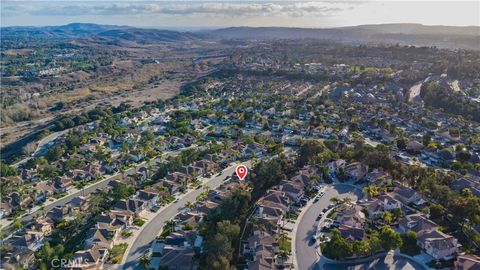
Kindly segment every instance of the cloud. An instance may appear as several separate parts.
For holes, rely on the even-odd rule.
[[[97,15],[143,15],[154,14],[170,16],[178,16],[201,15],[220,17],[253,17],[260,16],[264,17],[277,16],[288,16],[292,17],[313,16],[332,16],[344,10],[352,9],[354,5],[360,3],[355,1],[345,2],[323,1],[302,1],[298,2],[290,1],[283,1],[267,2],[263,1],[251,2],[231,2],[227,1],[217,2],[200,2],[196,1],[188,2],[124,2],[120,1],[116,2],[95,2],[84,1],[80,2],[29,2],[28,5],[23,2],[7,2],[2,5],[1,10],[3,16],[13,16],[21,14],[26,14],[34,16],[74,16]]]

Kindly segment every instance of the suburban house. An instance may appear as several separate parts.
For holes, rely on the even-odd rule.
[[[119,230],[115,228],[91,228],[89,234],[86,239],[85,244],[86,247],[96,245],[101,248],[110,249],[113,247],[115,240],[119,234]]]
[[[62,192],[66,192],[72,188],[73,188],[74,181],[71,178],[67,177],[56,177],[54,180],[54,187],[55,187],[57,192],[61,193]]]
[[[475,255],[458,255],[454,265],[454,269],[457,270],[475,270],[480,269],[480,257]]]
[[[366,176],[368,172],[368,166],[362,163],[358,162],[354,162],[349,164],[345,167],[345,174],[349,180],[350,180],[354,182],[359,182],[365,179]]]
[[[399,222],[399,227],[400,231],[404,232],[413,231],[417,233],[421,232],[422,231],[428,231],[433,230],[438,228],[438,225],[432,221],[427,218],[424,214],[419,213],[415,214],[408,215],[402,218]]]
[[[258,218],[259,222],[263,222],[268,225],[274,224],[273,232],[278,232],[278,229],[283,226],[282,221],[285,214],[290,210],[289,201],[290,201],[284,192],[279,191],[275,190],[269,190],[265,196],[260,199],[257,203],[257,208],[255,216]]]
[[[0,219],[10,216],[12,213],[12,205],[10,203],[4,202],[0,202]]]
[[[147,189],[145,190],[141,190],[137,192],[136,197],[138,199],[145,202],[146,204],[146,208],[150,208],[157,205],[159,197],[157,192],[153,189]]]
[[[42,233],[38,232],[29,231],[22,235],[17,235],[13,236],[9,242],[14,246],[28,249],[32,251],[36,251],[42,246],[43,240],[44,238]]]
[[[24,269],[28,269],[34,266],[35,257],[33,251],[29,249],[17,247],[13,247],[13,249],[2,254],[1,267],[2,269],[11,270],[15,270],[19,268],[20,265]]]
[[[101,247],[97,245],[93,245],[92,247],[88,249],[75,252],[70,264],[65,268],[69,270],[83,270],[102,269],[104,264],[108,257],[108,249]]]
[[[57,206],[52,209],[47,213],[47,217],[48,217],[56,223],[58,223],[65,219],[70,219],[71,217],[72,212],[70,208],[66,205],[62,206]]]
[[[155,267],[157,269],[162,266],[168,269],[183,269],[188,270],[195,269],[194,262],[195,251],[194,248],[196,245],[197,240],[200,236],[195,232],[191,231],[190,232],[180,231],[178,232],[174,232],[167,236],[165,240],[155,240],[152,244],[152,258],[150,264],[151,267]]]
[[[446,234],[436,229],[429,231],[422,231],[417,234],[417,243],[425,252],[431,256],[436,259],[441,259],[448,260],[453,258],[457,255],[458,251],[458,240],[454,237]]]
[[[362,228],[365,221],[365,215],[362,211],[362,207],[357,205],[356,205],[352,207],[344,208],[343,210],[339,210],[337,213],[336,223],[341,224],[352,227],[358,228]]]
[[[458,252],[458,240],[454,237],[446,234],[438,230],[438,225],[431,221],[422,214],[417,213],[417,214],[408,215],[399,221],[399,229],[404,232],[413,231],[417,233],[417,245],[421,247],[425,252],[434,258],[448,260],[453,258]]]
[[[89,206],[89,202],[88,199],[82,196],[80,196],[73,198],[69,203],[73,211],[74,210],[81,212],[87,211]]]
[[[53,221],[48,218],[44,217],[46,218],[37,218],[33,223],[30,228],[31,230],[32,231],[40,233],[43,237],[51,234],[54,228]]]
[[[361,227],[355,227],[343,224],[340,224],[339,228],[338,229],[343,238],[345,238],[347,241],[352,242],[359,240],[363,240],[365,237],[365,230]]]
[[[337,159],[339,160],[335,160],[328,163],[328,175],[330,178],[331,179],[336,179],[340,172],[344,170],[346,165],[346,161],[342,159]]]
[[[402,203],[398,200],[394,198],[387,194],[381,194],[383,195],[379,195],[376,199],[380,201],[382,204],[384,209],[388,211],[390,211],[394,209],[398,209],[402,207]]]
[[[412,204],[418,206],[425,204],[425,202],[421,197],[419,193],[414,190],[410,188],[400,187],[402,188],[396,187],[398,188],[395,188],[393,193],[393,197],[401,201],[403,204],[408,205]]]
[[[277,255],[280,251],[277,243],[274,237],[267,233],[263,231],[255,229],[252,234],[247,240],[244,244],[243,252],[246,257],[247,261],[247,266],[249,270],[266,269],[280,269],[277,260]]]
[[[136,215],[134,216],[140,216],[142,212],[146,210],[147,206],[147,202],[137,199],[128,199],[118,200],[114,207],[115,210],[126,211],[130,211]]]
[[[111,210],[108,214],[101,214],[98,219],[97,224],[97,228],[113,228],[111,227],[117,228],[124,229],[131,225],[132,225],[134,217],[134,213],[130,211],[126,210],[128,211]]]
[[[282,181],[282,182],[279,187],[279,190],[285,193],[285,195],[289,197],[291,201],[295,202],[299,202],[305,195],[305,193],[302,185],[291,181]]]

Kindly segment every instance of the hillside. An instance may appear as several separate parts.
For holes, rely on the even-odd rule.
[[[318,29],[308,28],[261,27],[234,27],[215,30],[209,33],[211,37],[226,39],[294,39],[303,38],[326,39],[335,40],[350,43],[380,43],[425,46],[435,46],[443,48],[456,48],[480,50],[480,27],[473,26],[465,27],[439,26],[427,26],[419,24],[383,24],[381,25],[364,25],[351,27],[331,28]]]
[[[72,39],[89,38],[93,40],[97,39],[103,43],[110,41],[119,41],[117,40],[133,41],[145,44],[160,42],[177,42],[195,40],[199,38],[197,35],[191,33],[154,29],[137,28],[126,26],[105,25],[76,23],[59,26],[33,27],[6,27],[2,28],[1,35],[2,39],[11,39],[16,37],[43,38]]]

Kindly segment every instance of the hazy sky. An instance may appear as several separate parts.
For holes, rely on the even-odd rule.
[[[480,1],[364,1],[360,0],[342,1],[268,1],[264,0],[252,1],[96,1],[5,1],[1,0],[1,26],[27,25],[39,26],[50,25],[58,25],[76,22],[140,26],[164,28],[224,27],[231,26],[280,26],[309,27],[318,28],[367,24],[394,23],[420,23],[430,25],[451,25],[458,26],[475,25],[480,26]]]

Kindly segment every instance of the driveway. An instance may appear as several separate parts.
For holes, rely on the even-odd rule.
[[[143,269],[138,263],[140,258],[147,250],[156,237],[162,230],[165,222],[171,219],[190,201],[196,201],[196,197],[202,193],[204,189],[194,189],[196,190],[191,190],[180,198],[178,202],[169,204],[168,206],[161,208],[154,218],[144,225],[145,226],[131,246],[126,252],[128,252],[123,269]],[[232,175],[235,171],[237,164],[233,165],[226,169],[218,176],[207,179],[203,184],[208,184],[212,190],[215,189],[222,184],[226,176]],[[241,163],[247,166],[250,166],[250,161]]]
[[[295,255],[296,264],[300,270],[321,269],[317,266],[320,257],[317,252],[318,243],[311,240],[313,235],[316,234],[317,226],[318,222],[316,220],[320,212],[330,204],[330,199],[334,197],[342,198],[349,197],[354,201],[363,197],[361,190],[352,185],[342,184],[336,184],[327,187],[324,194],[319,201],[312,204],[305,210],[300,219],[296,230],[295,239]]]

